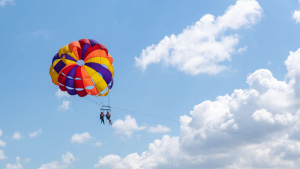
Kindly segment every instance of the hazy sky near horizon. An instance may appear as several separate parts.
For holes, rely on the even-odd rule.
[[[37,1],[0,0],[0,12],[1,62],[0,73],[1,79],[0,116],[0,169],[68,169],[97,168],[112,169],[213,168],[224,169],[253,168],[277,168],[296,169],[300,168],[300,139],[300,16],[300,1],[235,0],[138,1]],[[114,61],[114,86],[110,93],[110,106],[180,121],[175,122],[132,113],[116,109],[112,110],[112,126],[107,123],[102,126],[99,119],[100,107],[89,100],[61,92],[52,82],[48,72],[53,57],[61,47],[83,38],[94,39],[106,46]],[[257,139],[217,130],[230,131],[267,139]],[[271,142],[275,140],[287,143]]]

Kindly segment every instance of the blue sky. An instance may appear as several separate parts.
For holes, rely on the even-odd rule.
[[[299,144],[298,129],[300,122],[298,85],[300,62],[300,33],[300,1],[289,1],[244,0],[166,1],[36,1],[0,0],[1,71],[0,124],[0,168],[12,169],[31,168],[47,169],[52,168],[173,168],[208,168],[212,167],[219,168],[299,168],[300,164],[297,160],[300,154],[299,147],[271,143],[273,142],[252,139],[227,133],[220,133],[189,125],[190,122],[209,127],[239,132]],[[114,59],[115,83],[110,93],[111,105],[115,107],[182,121],[178,123],[117,110],[112,111],[113,126],[100,124],[99,115],[100,107],[86,99],[75,96],[70,97],[58,91],[58,87],[52,84],[48,71],[52,58],[61,47],[83,38],[94,39],[106,46],[109,52]],[[263,160],[255,159],[258,155],[246,152],[258,152]],[[233,150],[239,150],[240,155],[236,155]],[[209,165],[215,161],[219,162],[214,165]],[[178,152],[183,157],[177,157]]]

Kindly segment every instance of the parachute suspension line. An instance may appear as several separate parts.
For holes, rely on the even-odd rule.
[[[105,101],[103,97],[96,98],[92,96],[88,96],[84,97],[85,99],[91,102],[100,106],[101,107],[101,111],[105,111],[110,112],[111,110],[111,108],[109,104],[110,103],[109,98],[110,100],[110,96],[108,94],[108,102]]]
[[[209,127],[208,127],[201,125],[193,123],[184,122],[180,122],[182,121],[167,118],[153,115],[137,112],[123,109],[115,107],[110,107],[110,108],[123,111],[141,115],[147,116],[160,119],[176,122],[180,123],[184,123],[195,126],[200,127],[204,127],[202,128],[213,130],[220,131],[233,134],[241,135],[246,137],[250,137],[251,138],[264,140],[274,142],[285,144],[289,145],[298,146],[300,147],[300,145],[286,142],[272,139],[265,138],[263,137],[255,136],[238,132],[231,131],[227,130],[220,129]]]
[[[92,102],[102,106],[103,105],[105,105],[105,103],[103,103],[103,97],[88,96],[87,96],[83,98],[88,98],[88,100]]]
[[[103,106],[101,104],[95,101],[90,98],[86,97],[84,97],[85,99],[100,106]]]
[[[100,100],[103,98],[99,97],[100,98],[95,97],[91,97],[94,101],[102,105],[103,105],[103,102]]]
[[[100,102],[101,102],[102,105],[106,105],[105,100],[105,98],[101,97],[98,99],[96,99]]]
[[[108,93],[107,97],[103,98],[104,105],[103,103],[103,105],[111,106],[110,105],[110,93]]]
[[[110,94],[108,94],[107,97],[107,102],[104,101],[104,98],[103,100],[105,104],[104,103],[101,109],[101,111],[111,112],[110,101]]]
[[[111,111],[111,109],[110,105],[106,104],[104,104],[102,103],[104,102],[100,103],[99,104],[100,100],[98,100],[92,97],[84,97],[85,99],[91,102],[100,106],[102,108],[99,110],[109,112]]]
[[[90,98],[88,98],[88,100],[98,105],[103,106],[101,104]]]
[[[110,94],[108,94],[108,104],[106,105],[110,106]]]
[[[105,97],[101,97],[97,100],[100,102],[101,102],[102,106],[101,107],[101,111],[111,112],[109,111],[111,111],[110,104],[110,94],[108,93],[109,94]]]

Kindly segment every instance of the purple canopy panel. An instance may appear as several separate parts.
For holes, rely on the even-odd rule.
[[[106,83],[109,84],[112,78],[112,75],[110,71],[100,64],[96,63],[87,63],[84,65],[88,66],[96,71],[101,74]]]
[[[52,65],[54,61],[58,59],[60,59],[58,52],[53,58],[52,63]]]
[[[108,87],[110,90],[113,86],[113,77],[111,80],[111,83]]]
[[[60,72],[66,65],[61,59],[54,67],[54,69],[59,75]]]
[[[78,66],[74,66],[69,72],[66,79],[65,84],[67,91],[70,95],[76,95],[77,93],[75,89],[74,81],[75,75],[76,70]],[[72,89],[70,89],[66,87],[74,88]],[[68,78],[68,76],[72,78],[73,79]]]
[[[96,40],[90,39],[89,40],[90,42],[92,47],[95,45],[99,44]]]
[[[74,58],[67,54],[65,54],[65,58],[69,60],[71,60],[77,62]]]
[[[90,44],[85,44],[83,48],[82,47],[81,55],[81,59],[86,58],[84,56],[86,51],[90,46]]]

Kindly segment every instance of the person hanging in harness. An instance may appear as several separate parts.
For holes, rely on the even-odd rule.
[[[104,113],[102,111],[100,115],[101,125],[102,123],[105,124],[104,121]]]
[[[108,121],[109,119],[109,124],[112,125],[111,119],[110,118],[111,116],[108,111],[107,112],[106,117]]]

